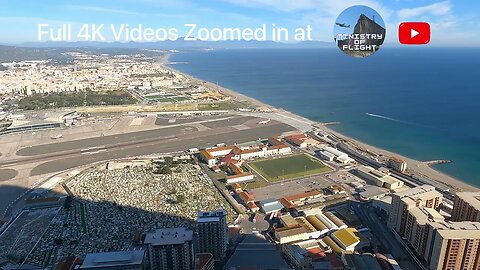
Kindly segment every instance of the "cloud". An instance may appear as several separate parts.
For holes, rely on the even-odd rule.
[[[264,7],[273,8],[282,11],[291,12],[309,9],[316,5],[315,4],[316,0],[298,0],[294,1],[290,0],[222,0],[224,1],[236,5],[250,7]]]
[[[391,12],[377,1],[375,0],[343,0],[345,1],[331,0],[223,0],[221,1],[236,5],[254,8],[268,8],[284,12],[292,13],[300,11],[305,11],[309,12],[313,11],[324,14],[328,14],[336,17],[339,14],[345,9],[351,6],[358,5],[364,5],[372,7],[382,14],[382,16],[388,16]],[[385,15],[384,13],[389,13]]]
[[[66,24],[74,24],[78,23],[74,21],[62,20],[56,20],[45,18],[34,17],[14,16],[1,16],[0,18],[0,22],[4,23],[19,24],[33,24],[46,23],[55,25]]]
[[[399,10],[397,14],[398,18],[402,19],[406,19],[415,18],[425,15],[429,15],[429,14],[438,16],[442,16],[451,14],[452,7],[450,3],[450,1],[446,1],[442,2],[436,3],[426,6],[413,8],[406,8]]]

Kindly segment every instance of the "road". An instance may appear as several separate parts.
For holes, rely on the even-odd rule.
[[[368,204],[362,203],[355,203],[353,208],[356,214],[360,219],[364,226],[368,227],[371,231],[374,236],[379,240],[383,247],[383,250],[391,253],[397,261],[401,267],[405,270],[419,270],[417,269],[427,270],[424,267],[413,254],[411,250],[398,241],[393,234],[387,227],[379,218]]]

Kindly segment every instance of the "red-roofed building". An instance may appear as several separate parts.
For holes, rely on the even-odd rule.
[[[287,209],[292,209],[296,207],[296,205],[292,203],[288,200],[286,198],[282,198],[278,201]]]
[[[226,179],[227,183],[230,184],[244,182],[252,181],[254,180],[254,176],[252,173],[248,172],[248,173],[239,174],[227,176]]]
[[[210,168],[216,165],[216,160],[214,156],[208,151],[206,150],[202,150],[201,152],[200,150],[200,155],[201,159],[205,161],[208,165]]]
[[[289,143],[293,145],[297,146],[301,148],[307,147],[306,139],[307,141],[308,137],[304,134],[300,134],[296,135],[286,136],[284,139]]]
[[[290,209],[292,209],[298,206],[302,206],[303,205],[310,200],[313,200],[319,198],[323,196],[323,194],[317,190],[313,190],[308,192],[295,195],[282,198],[279,200],[285,208]]]
[[[296,134],[298,135],[293,135],[287,136],[283,139],[286,139],[284,140],[291,144],[301,148],[304,148],[310,145],[318,145],[319,143],[318,141],[313,139],[309,137],[304,134]]]
[[[259,211],[259,207],[253,202],[248,202],[250,203],[247,203],[248,208],[253,212],[255,212]]]
[[[309,257],[313,258],[312,259],[312,261],[318,261],[324,259],[326,256],[325,252],[320,248],[319,247],[315,247],[307,250],[308,252]]]
[[[254,202],[254,200],[253,196],[249,193],[245,191],[240,193],[239,194],[239,195],[242,200],[245,204],[248,204],[250,202]]]
[[[242,186],[241,188],[240,184],[236,183],[232,183],[234,184],[231,184],[231,188],[233,189],[235,193],[239,193],[243,191]]]

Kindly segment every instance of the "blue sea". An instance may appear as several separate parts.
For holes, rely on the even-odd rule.
[[[480,186],[480,176],[477,167],[480,161],[480,49],[415,47],[411,48],[384,48],[369,58],[359,59],[348,57],[335,48],[313,49],[254,49],[180,53],[172,55],[171,62],[185,62],[172,67],[199,78],[210,81],[257,99],[265,103],[282,108],[316,121],[323,122],[337,121],[342,123],[332,128],[346,135],[367,143],[419,160],[449,159],[454,162],[434,167],[439,170],[473,185]]]

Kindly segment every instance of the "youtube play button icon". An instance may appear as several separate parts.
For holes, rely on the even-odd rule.
[[[398,33],[399,37],[400,44],[415,45],[422,45],[430,43],[430,25],[425,22],[404,22],[400,24]]]

